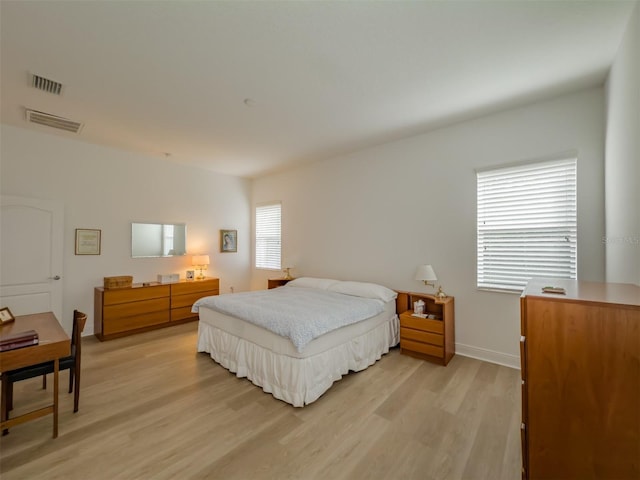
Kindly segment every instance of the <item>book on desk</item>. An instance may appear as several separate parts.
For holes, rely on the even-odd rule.
[[[34,330],[26,330],[28,331],[17,332],[7,336],[0,337],[0,352],[2,352],[39,344],[39,338],[38,333]]]

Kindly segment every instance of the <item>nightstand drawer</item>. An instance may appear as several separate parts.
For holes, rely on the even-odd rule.
[[[440,358],[442,358],[444,354],[444,349],[441,347],[418,342],[411,340],[402,340],[401,345],[401,349],[415,352],[419,352],[425,354]]]
[[[400,317],[400,323],[401,327],[406,327],[414,329],[442,334],[444,331],[443,321],[439,320],[430,319],[426,319],[418,317],[414,317],[409,314],[401,314]]]
[[[400,333],[402,341],[406,340],[413,340],[434,345],[442,347],[444,344],[444,339],[443,335],[434,333],[426,332],[419,330],[402,327]]]

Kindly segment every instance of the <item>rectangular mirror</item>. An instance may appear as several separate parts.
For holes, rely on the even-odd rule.
[[[132,258],[157,257],[182,256],[186,255],[186,224],[163,224],[141,223],[132,223]]]

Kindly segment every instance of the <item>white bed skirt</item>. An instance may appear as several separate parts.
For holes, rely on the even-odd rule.
[[[399,328],[397,316],[354,338],[315,355],[303,358],[299,358],[275,353],[271,350],[233,335],[202,321],[199,322],[198,341],[197,351],[209,353],[212,359],[241,378],[247,378],[266,392],[296,407],[301,407],[317,400],[335,381],[339,380],[350,371],[361,371],[373,364],[399,342]]]

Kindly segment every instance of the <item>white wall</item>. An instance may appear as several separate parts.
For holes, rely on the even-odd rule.
[[[294,265],[293,275],[321,276],[377,282],[394,289],[424,291],[425,287],[412,279],[416,266],[422,263],[432,264],[445,291],[455,297],[457,351],[461,353],[514,366],[519,366],[518,346],[520,327],[519,296],[481,291],[475,288],[476,258],[476,184],[475,169],[542,157],[573,149],[578,151],[578,270],[580,279],[598,281],[604,280],[604,195],[603,172],[604,140],[604,95],[602,87],[589,90],[470,121],[330,160],[311,164],[292,171],[255,180],[253,186],[253,205],[281,199],[283,220],[283,266]],[[252,288],[266,288],[266,278],[280,276],[279,272],[253,270]]]
[[[192,269],[190,254],[184,257],[131,259],[131,221],[187,224],[187,251],[193,253],[209,253],[212,264],[206,275],[220,277],[222,291],[227,293],[232,285],[238,291],[249,289],[250,265],[250,181],[175,164],[163,159],[153,158],[23,129],[1,125],[0,168],[2,194],[63,201],[65,208],[64,243],[64,313],[63,324],[70,332],[73,308],[89,313],[86,335],[93,332],[93,287],[102,285],[104,276],[134,275],[134,282],[154,281],[159,273],[179,273],[183,279],[187,270]],[[102,252],[100,256],[75,256],[74,251],[75,228],[96,228],[102,230]],[[219,253],[219,229],[238,229],[238,253]]]
[[[640,285],[640,4],[637,4],[629,20],[628,25],[606,84],[607,110],[605,179],[606,189],[606,278],[608,282],[633,283]]]

